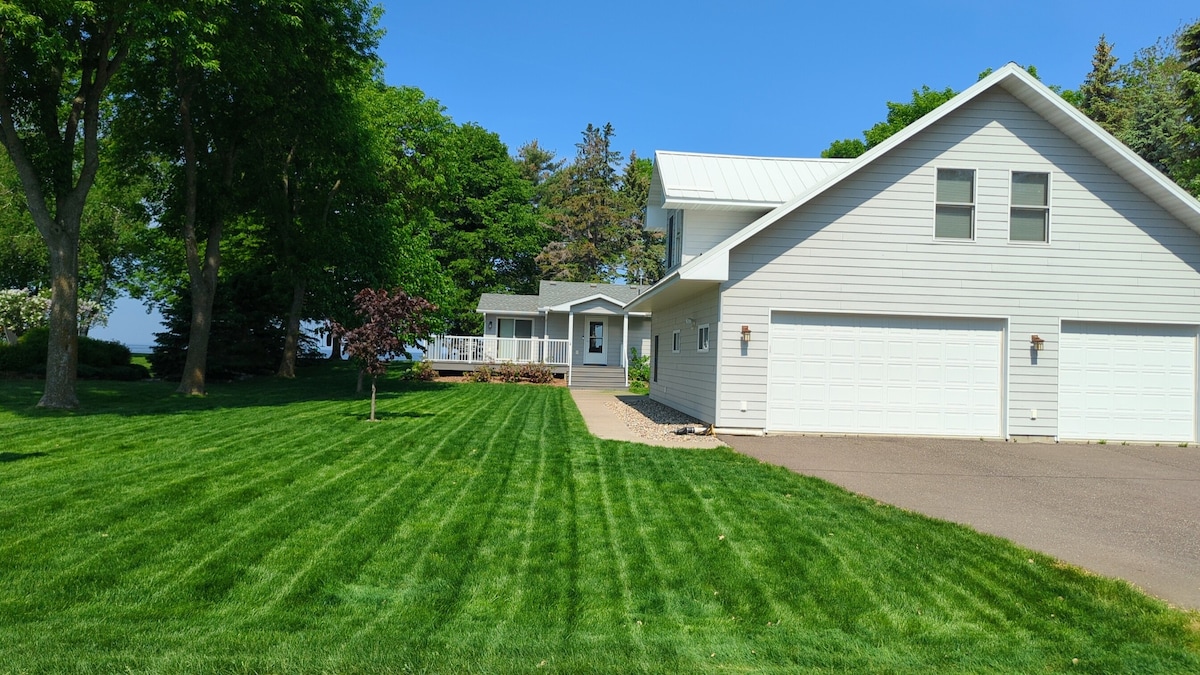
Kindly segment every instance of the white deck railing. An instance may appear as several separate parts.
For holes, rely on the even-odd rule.
[[[476,337],[468,336],[435,336],[430,341],[425,359],[432,361],[445,361],[472,364],[511,362],[516,363],[543,363],[549,365],[568,365],[570,349],[570,340],[564,339]]]

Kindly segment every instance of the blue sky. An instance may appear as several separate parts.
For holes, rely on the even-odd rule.
[[[1193,2],[1127,1],[985,3],[943,0],[928,2],[669,2],[616,0],[588,3],[540,0],[505,2],[442,0],[435,2],[385,2],[381,51],[388,84],[416,86],[440,102],[458,123],[473,122],[499,135],[512,151],[533,138],[562,157],[571,157],[585,125],[613,123],[617,150],[651,156],[656,149],[773,156],[815,156],[834,139],[856,137],[886,115],[886,100],[907,100],[919,86],[967,88],[983,70],[1013,61],[1037,67],[1043,82],[1076,89],[1086,75],[1098,36],[1105,34],[1121,60],[1200,17],[1200,7]],[[149,344],[158,322],[135,302],[125,301],[97,336],[136,345]]]

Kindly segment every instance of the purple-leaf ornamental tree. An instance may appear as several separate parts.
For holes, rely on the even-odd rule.
[[[329,321],[329,332],[343,342],[347,354],[358,364],[361,371],[371,376],[371,404],[370,421],[376,421],[376,381],[378,376],[385,373],[388,359],[406,354],[406,346],[416,346],[419,339],[427,338],[429,334],[428,316],[438,308],[421,296],[410,296],[399,288],[390,291],[365,288],[354,297],[355,314],[362,319],[362,324],[350,330],[336,322]]]

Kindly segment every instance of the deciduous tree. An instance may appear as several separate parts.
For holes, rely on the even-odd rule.
[[[0,6],[0,138],[20,179],[29,213],[48,250],[52,294],[46,384],[39,406],[54,408],[78,408],[75,386],[78,351],[78,276],[80,228],[85,206],[101,163],[100,139],[101,109],[112,81],[133,48],[148,30],[181,11],[171,3],[127,1],[119,2],[6,2]]]
[[[428,316],[438,308],[420,296],[410,296],[398,287],[391,292],[367,288],[360,291],[354,298],[355,312],[361,322],[356,328],[348,328],[337,322],[330,322],[328,330],[342,341],[348,354],[371,379],[371,396],[370,421],[376,421],[376,405],[377,377],[386,373],[387,364],[392,358],[404,356],[408,346],[415,346],[430,335]]]

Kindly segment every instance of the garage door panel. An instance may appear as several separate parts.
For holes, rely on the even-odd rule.
[[[774,316],[771,341],[784,338],[800,342],[796,352],[802,355],[795,367],[777,368],[773,358],[768,370],[769,380],[799,380],[796,399],[770,398],[768,426],[771,430],[859,433],[994,436],[1000,435],[1003,322],[996,320],[972,320],[835,315],[781,314]],[[782,394],[789,390],[769,387],[770,392]],[[775,330],[786,325],[789,331]]]
[[[1059,436],[1070,439],[1194,441],[1196,398],[1196,327],[1140,324],[1112,324],[1089,322],[1064,322],[1060,341],[1059,392],[1060,401]]]

